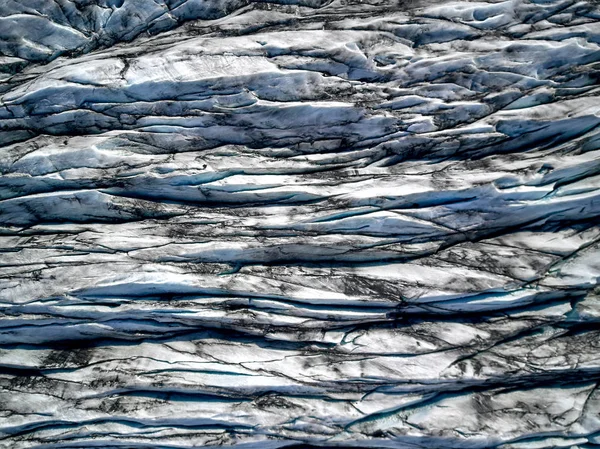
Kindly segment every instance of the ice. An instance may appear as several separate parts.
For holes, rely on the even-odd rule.
[[[0,448],[158,447],[313,448],[590,448],[600,443],[599,392],[600,166],[598,82],[600,5],[592,0],[406,1],[361,0],[303,1],[125,0],[5,0],[0,6]]]

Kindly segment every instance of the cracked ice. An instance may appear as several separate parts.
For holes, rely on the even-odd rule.
[[[218,446],[261,449],[326,447],[515,449],[600,446],[600,4],[593,0],[488,0],[484,1],[394,0],[4,0],[0,6],[0,448],[178,448]]]

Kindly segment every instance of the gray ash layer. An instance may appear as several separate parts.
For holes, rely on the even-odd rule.
[[[600,4],[592,0],[389,1],[375,0],[282,0],[278,2],[240,0],[5,0],[0,3],[0,448],[178,448],[219,446],[260,449],[325,447],[514,449],[600,446]]]

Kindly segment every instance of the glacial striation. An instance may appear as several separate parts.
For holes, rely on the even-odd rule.
[[[250,449],[305,448],[600,448],[600,4],[594,0],[501,0],[467,1],[413,0],[3,0],[0,4],[0,448],[179,448],[220,446]]]

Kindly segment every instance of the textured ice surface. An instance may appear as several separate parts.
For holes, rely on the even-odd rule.
[[[0,448],[177,448],[218,446],[262,449],[324,447],[513,449],[600,446],[600,4],[592,0],[420,1],[326,0],[0,0]]]

